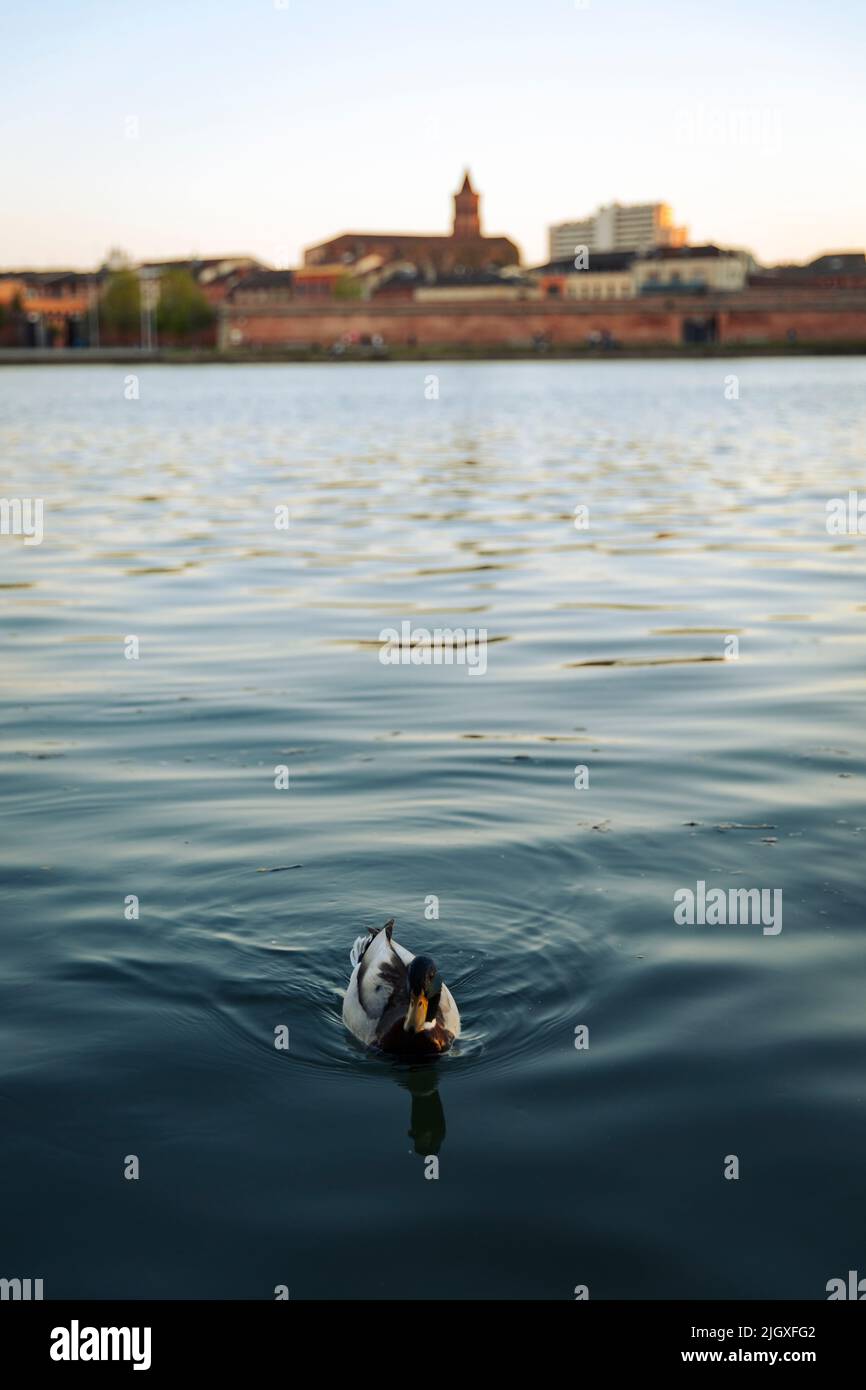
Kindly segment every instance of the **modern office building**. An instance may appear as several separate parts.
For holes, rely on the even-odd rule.
[[[590,217],[549,227],[549,255],[551,262],[574,258],[578,247],[584,246],[591,252],[647,251],[659,246],[676,247],[686,244],[687,228],[674,225],[672,211],[668,204],[660,202],[644,204],[628,204],[613,203],[601,207]]]

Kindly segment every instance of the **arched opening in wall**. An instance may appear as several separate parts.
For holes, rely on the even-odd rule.
[[[682,322],[681,337],[683,344],[709,344],[717,342],[718,332],[718,326],[716,314],[700,316],[685,316]]]

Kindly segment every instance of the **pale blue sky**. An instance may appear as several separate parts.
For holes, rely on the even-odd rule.
[[[544,258],[548,222],[584,215],[604,201],[668,200],[695,240],[747,246],[769,261],[866,246],[866,6],[862,0],[693,0],[591,0],[586,9],[574,0],[370,0],[188,0],[45,0],[27,5],[0,0],[4,57],[0,96],[0,265],[93,265],[115,244],[137,257],[245,252],[291,265],[304,245],[348,229],[445,231],[462,169],[467,163],[481,192],[485,230],[512,235],[530,261]]]

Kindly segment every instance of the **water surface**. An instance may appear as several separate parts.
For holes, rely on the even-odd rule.
[[[827,535],[825,501],[864,484],[866,363],[859,359],[702,362],[7,368],[0,372],[2,494],[45,498],[44,543],[2,536],[0,948],[1,1276],[44,1278],[46,1297],[270,1298],[281,1284],[296,1298],[570,1298],[579,1283],[595,1298],[825,1298],[825,1283],[866,1260],[861,1185],[866,1150],[863,723],[866,538]],[[463,1010],[464,1038],[431,1072],[368,1058],[343,1031],[339,1013],[353,937],[394,915],[404,945],[432,954]],[[674,924],[673,893],[696,884],[783,890],[784,930]],[[383,666],[378,634],[407,620],[417,627],[485,628],[489,642],[483,678],[456,666]],[[724,1180],[726,1155],[739,1156],[740,1180]],[[126,1156],[139,1157],[139,1181],[123,1179]],[[291,1030],[288,1052],[273,1046],[280,1024]],[[275,789],[275,767],[289,768],[289,790]]]

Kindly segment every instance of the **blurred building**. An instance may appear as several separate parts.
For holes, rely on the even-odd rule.
[[[620,300],[655,294],[705,294],[709,292],[732,293],[745,288],[756,265],[749,252],[723,249],[713,245],[693,247],[657,247],[640,254],[632,252],[591,253],[585,268],[577,270],[572,259],[552,261],[529,272],[543,297],[577,301]]]
[[[798,290],[825,289],[844,290],[866,290],[866,255],[862,251],[852,252],[825,253],[806,265],[790,264],[762,268],[749,275],[750,287],[759,288],[778,289],[783,287]]]
[[[709,291],[728,293],[740,291],[746,287],[750,273],[756,268],[753,257],[747,251],[724,249],[711,245],[698,246],[659,247],[634,260],[632,271],[636,295],[657,293],[705,293]]]
[[[593,215],[581,220],[565,222],[549,227],[549,256],[551,262],[574,259],[578,247],[587,247],[590,252],[643,251],[661,246],[681,246],[687,241],[687,227],[674,225],[671,208],[665,202],[630,205],[615,203],[600,207]]]
[[[294,273],[293,291],[296,297],[307,299],[329,299],[338,294],[341,286],[356,285],[355,293],[346,297],[359,297],[363,291],[362,284],[347,273],[347,267],[339,262],[300,266]]]
[[[529,277],[515,267],[501,271],[464,272],[459,274],[439,276],[433,284],[424,282],[415,286],[412,297],[415,302],[421,304],[435,304],[439,303],[464,304],[499,302],[515,302],[538,296],[538,288]]]
[[[350,268],[372,257],[378,258],[378,268],[396,262],[413,265],[420,274],[431,281],[440,275],[448,275],[460,270],[488,270],[519,264],[520,255],[517,247],[509,238],[485,236],[481,229],[480,196],[474,189],[467,170],[460,190],[455,196],[452,229],[448,235],[425,235],[389,232],[347,232],[307,249],[304,255],[304,265],[308,267],[334,265]]]
[[[543,298],[559,298],[582,301],[632,298],[636,294],[632,269],[635,257],[633,252],[592,253],[585,269],[579,270],[575,268],[573,257],[548,263],[535,269],[531,274]]]
[[[73,347],[88,341],[88,315],[97,291],[98,276],[69,270],[42,271],[24,270],[0,273],[0,342],[6,346],[47,347]]]
[[[227,296],[233,304],[248,307],[271,303],[275,304],[289,302],[293,297],[295,271],[291,270],[279,270],[262,268],[253,271],[242,278]]]

